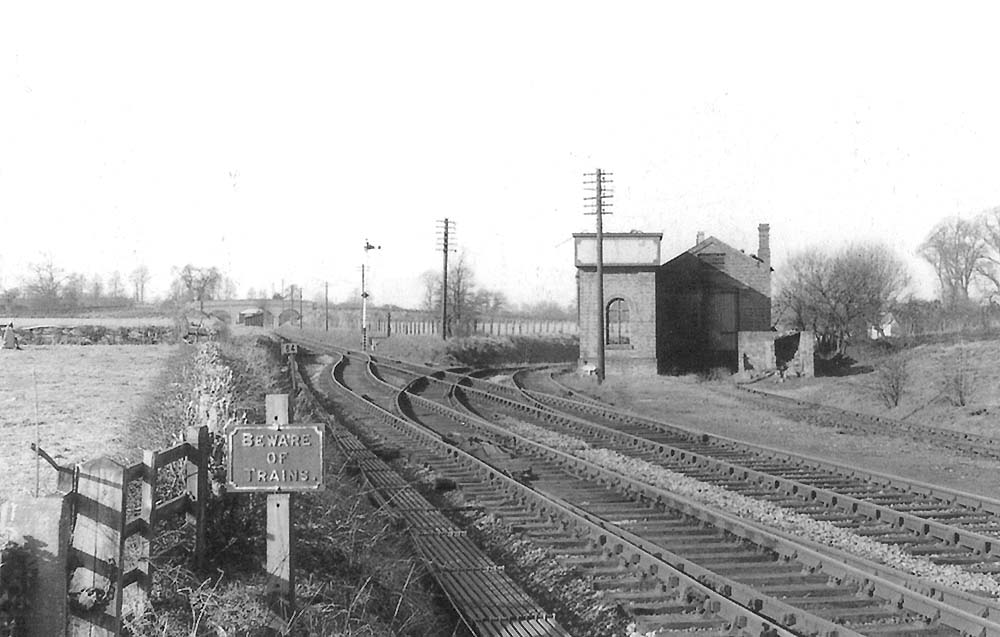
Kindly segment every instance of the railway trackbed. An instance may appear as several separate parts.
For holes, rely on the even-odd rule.
[[[998,627],[986,616],[995,611],[991,600],[930,583],[788,534],[778,534],[665,489],[512,432],[507,419],[537,420],[551,429],[579,436],[585,431],[599,439],[643,453],[670,457],[664,448],[642,450],[644,443],[621,439],[611,428],[560,414],[537,403],[538,396],[457,374],[379,359],[369,363],[340,350],[341,392],[351,391],[371,409],[383,410],[377,435],[419,437],[428,448],[418,452],[412,442],[392,442],[455,484],[471,506],[486,508],[576,572],[605,600],[621,607],[640,628],[673,632],[684,630],[739,631],[748,635],[780,630],[796,634],[998,634]],[[303,342],[317,351],[334,352],[323,344]],[[470,482],[469,471],[490,477]],[[767,490],[754,496],[768,502]],[[459,459],[472,465],[455,468]]]
[[[921,440],[971,456],[1000,460],[1000,439],[944,428],[930,426],[883,416],[877,416],[797,399],[769,392],[747,384],[741,384],[736,387],[748,398],[770,410],[792,418],[820,426],[860,433],[904,437],[910,440]]]

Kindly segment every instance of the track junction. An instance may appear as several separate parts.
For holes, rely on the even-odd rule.
[[[508,370],[506,383],[483,380],[498,373],[442,370],[341,349],[285,331],[282,335],[315,354],[332,357],[313,378],[312,388],[326,407],[345,401],[369,416],[346,424],[354,431],[334,436],[385,500],[396,506],[444,590],[473,633],[484,635],[571,635],[559,622],[568,610],[555,617],[524,590],[532,584],[510,576],[480,550],[454,520],[460,508],[487,512],[521,541],[532,545],[577,577],[583,597],[616,610],[636,632],[664,635],[693,632],[723,635],[1000,635],[1000,606],[994,574],[1000,572],[1000,502],[730,440],[633,414],[572,393],[543,369]],[[459,498],[433,504],[384,461],[389,449],[434,477],[435,484],[454,486]],[[720,493],[751,508],[737,516],[730,507],[707,503],[703,494]]]

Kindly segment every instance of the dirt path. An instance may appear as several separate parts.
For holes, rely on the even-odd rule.
[[[125,428],[134,411],[142,404],[175,346],[167,345],[134,346],[58,346],[32,346],[20,351],[0,350],[0,429],[4,434],[0,439],[0,502],[16,495],[32,495],[36,487],[36,459],[29,446],[38,437],[42,447],[61,464],[70,465],[104,455],[121,454]],[[55,488],[55,473],[43,461],[40,466],[39,494],[51,493]],[[37,390],[37,424],[36,419],[36,386]]]
[[[924,443],[885,436],[867,436],[837,433],[831,429],[793,421],[763,410],[743,400],[734,388],[726,382],[699,382],[693,377],[611,378],[598,388],[592,378],[584,379],[574,375],[559,377],[566,384],[586,391],[628,409],[689,428],[825,459],[842,462],[873,471],[892,474],[1000,499],[1000,463],[975,459]]]

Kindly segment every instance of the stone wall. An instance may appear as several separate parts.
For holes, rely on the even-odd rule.
[[[746,373],[753,374],[776,368],[775,353],[775,338],[778,333],[767,331],[740,331],[738,335],[738,362],[737,371],[742,374]]]
[[[810,330],[802,332],[792,333],[778,339],[775,346],[778,365],[785,365],[785,375],[807,377],[815,377],[814,366],[815,336]],[[786,362],[782,359],[795,347],[790,359]]]
[[[805,331],[782,334],[769,331],[738,332],[738,374],[752,375],[775,369],[780,370],[785,376],[814,377],[814,352],[815,338],[812,332]]]
[[[71,327],[59,326],[42,326],[30,328],[15,328],[15,332],[21,345],[63,344],[78,345],[103,344],[133,344],[140,345],[162,343],[175,343],[178,339],[175,327],[158,325],[143,327],[109,327],[92,325]]]

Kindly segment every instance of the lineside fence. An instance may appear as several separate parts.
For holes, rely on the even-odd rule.
[[[450,330],[455,335],[485,335],[489,336],[562,334],[571,335],[579,333],[576,321],[560,320],[540,320],[524,319],[504,320],[476,319],[451,325]],[[425,334],[430,335],[440,335],[441,321],[410,321],[377,319],[369,325],[372,334],[385,336],[394,334],[413,335]]]
[[[163,451],[144,451],[142,462],[126,466],[106,457],[91,460],[72,469],[59,466],[41,449],[35,450],[59,472],[59,487],[68,489],[73,521],[73,530],[68,555],[67,569],[69,608],[68,636],[115,637],[121,635],[123,592],[134,583],[148,599],[153,573],[150,551],[158,523],[181,514],[194,529],[194,567],[200,569],[204,565],[206,532],[206,506],[210,491],[208,468],[211,446],[208,426],[187,428],[184,442]],[[173,463],[181,463],[184,492],[159,503],[156,496],[161,472]]]

